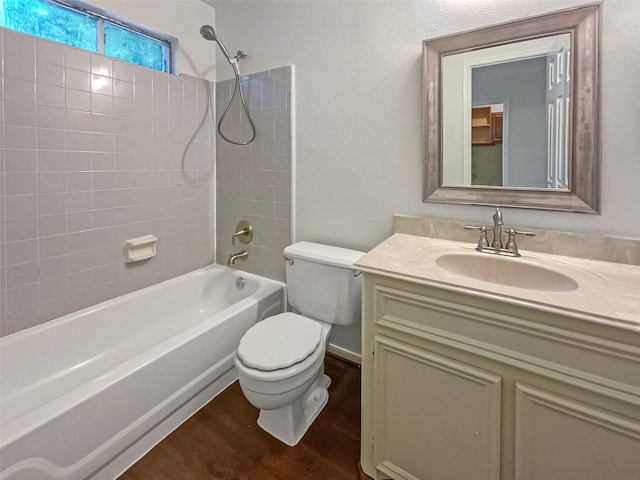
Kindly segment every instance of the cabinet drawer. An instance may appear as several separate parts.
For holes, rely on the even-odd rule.
[[[535,373],[559,377],[582,388],[606,389],[612,397],[640,405],[640,347],[567,329],[558,315],[481,299],[444,290],[388,279],[377,279],[367,286],[372,296],[372,317],[374,327],[400,339],[413,337],[440,343],[502,362],[531,370]]]

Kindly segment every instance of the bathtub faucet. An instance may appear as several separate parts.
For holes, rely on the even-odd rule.
[[[248,251],[244,250],[241,251],[235,254],[231,253],[229,256],[227,263],[228,266],[232,266],[235,265],[236,260],[241,259],[246,259],[249,255]]]

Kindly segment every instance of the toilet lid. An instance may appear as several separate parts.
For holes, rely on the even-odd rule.
[[[240,341],[238,349],[238,356],[246,366],[266,371],[275,370],[288,367],[302,361],[315,351],[321,340],[321,327],[319,323],[294,313],[286,312],[268,318],[259,322],[248,330]]]

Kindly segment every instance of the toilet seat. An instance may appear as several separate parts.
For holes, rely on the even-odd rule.
[[[237,352],[238,357],[246,367],[264,372],[271,372],[288,368],[302,362],[316,352],[322,341],[322,328],[319,323],[303,316],[289,312],[285,312],[268,318],[256,324],[247,331],[240,341]]]

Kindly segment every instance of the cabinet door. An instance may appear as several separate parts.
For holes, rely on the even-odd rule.
[[[374,458],[377,469],[395,479],[450,480],[470,479],[479,480],[498,480],[500,475],[500,416],[501,378],[497,375],[384,336],[376,335],[374,341]]]
[[[576,399],[520,383],[516,383],[516,480],[543,480],[566,479],[593,480],[640,480],[640,421],[586,404]]]

